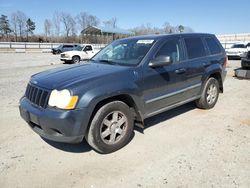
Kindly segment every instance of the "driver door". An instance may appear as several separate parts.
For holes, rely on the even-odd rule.
[[[184,63],[182,63],[183,55],[183,49],[180,38],[176,37],[177,38],[172,38],[164,41],[163,45],[159,48],[159,50],[153,58],[157,58],[159,56],[169,56],[172,63],[168,65],[153,68],[149,66],[146,67],[144,73],[144,91],[143,89],[144,94],[145,110],[147,118],[148,117],[164,111],[170,106],[175,105],[183,100],[183,93],[180,91],[187,87],[186,74],[186,68]]]

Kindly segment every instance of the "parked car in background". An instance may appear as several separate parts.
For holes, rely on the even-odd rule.
[[[63,52],[74,50],[75,48],[79,46],[80,45],[74,44],[66,44],[62,45],[57,46],[59,47],[53,48],[52,49],[52,53],[55,54],[59,54]]]
[[[123,147],[130,141],[133,134],[134,125],[144,127],[144,120],[155,115],[193,101],[196,102],[197,107],[204,109],[210,109],[214,107],[219,97],[219,93],[223,93],[223,84],[226,74],[227,57],[225,51],[216,37],[211,34],[191,33],[193,34],[182,34],[139,36],[114,41],[93,57],[88,63],[46,71],[32,76],[27,86],[25,94],[20,100],[20,115],[38,135],[47,139],[60,142],[73,143],[80,142],[85,138],[90,145],[97,151],[101,153],[108,153],[113,152]]]
[[[226,49],[226,52],[229,59],[231,58],[231,59],[235,58],[237,59],[241,59],[248,50],[248,47],[250,47],[250,43],[236,43],[238,44],[234,44],[231,48]]]
[[[82,60],[87,60],[93,57],[99,50],[95,50],[92,45],[88,44],[84,44],[86,45],[77,46],[74,50],[61,53],[60,59],[66,63],[67,62],[74,63],[78,63]]]
[[[243,57],[241,61],[241,65],[242,69],[250,69],[250,51],[248,51],[245,56],[246,57]]]

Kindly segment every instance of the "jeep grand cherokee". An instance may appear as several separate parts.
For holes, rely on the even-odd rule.
[[[85,138],[90,145],[97,151],[101,153],[108,153],[118,150],[129,142],[135,124],[143,127],[145,119],[194,100],[199,108],[210,109],[216,104],[219,94],[223,91],[223,83],[226,73],[225,69],[227,61],[226,53],[215,36],[211,34],[196,34],[180,34],[145,36],[133,37],[114,41],[92,58],[89,63],[50,70],[33,75],[28,84],[25,94],[20,100],[20,113],[22,117],[36,133],[45,138],[53,141],[73,143],[80,142]]]

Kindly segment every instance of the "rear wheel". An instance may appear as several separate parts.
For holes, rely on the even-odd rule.
[[[78,56],[73,56],[72,58],[72,62],[75,63],[79,63],[80,61],[80,57]]]
[[[205,109],[210,109],[214,107],[218,99],[219,93],[219,85],[218,80],[216,80],[216,79],[212,77],[207,80],[203,89],[202,95],[201,98],[196,101],[196,105],[200,108]]]
[[[96,150],[101,153],[110,153],[115,151],[121,148],[126,145],[129,141],[131,137],[133,130],[133,120],[132,115],[128,106],[124,103],[120,101],[113,101],[101,107],[97,112],[94,117],[92,121],[88,132],[86,136],[86,139],[90,146],[91,146]]]

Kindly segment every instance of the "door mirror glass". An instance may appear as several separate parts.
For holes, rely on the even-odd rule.
[[[160,55],[162,56],[159,56],[152,60],[149,64],[149,66],[153,68],[156,67],[160,67],[165,66],[171,64],[171,60],[170,56],[166,56]]]

